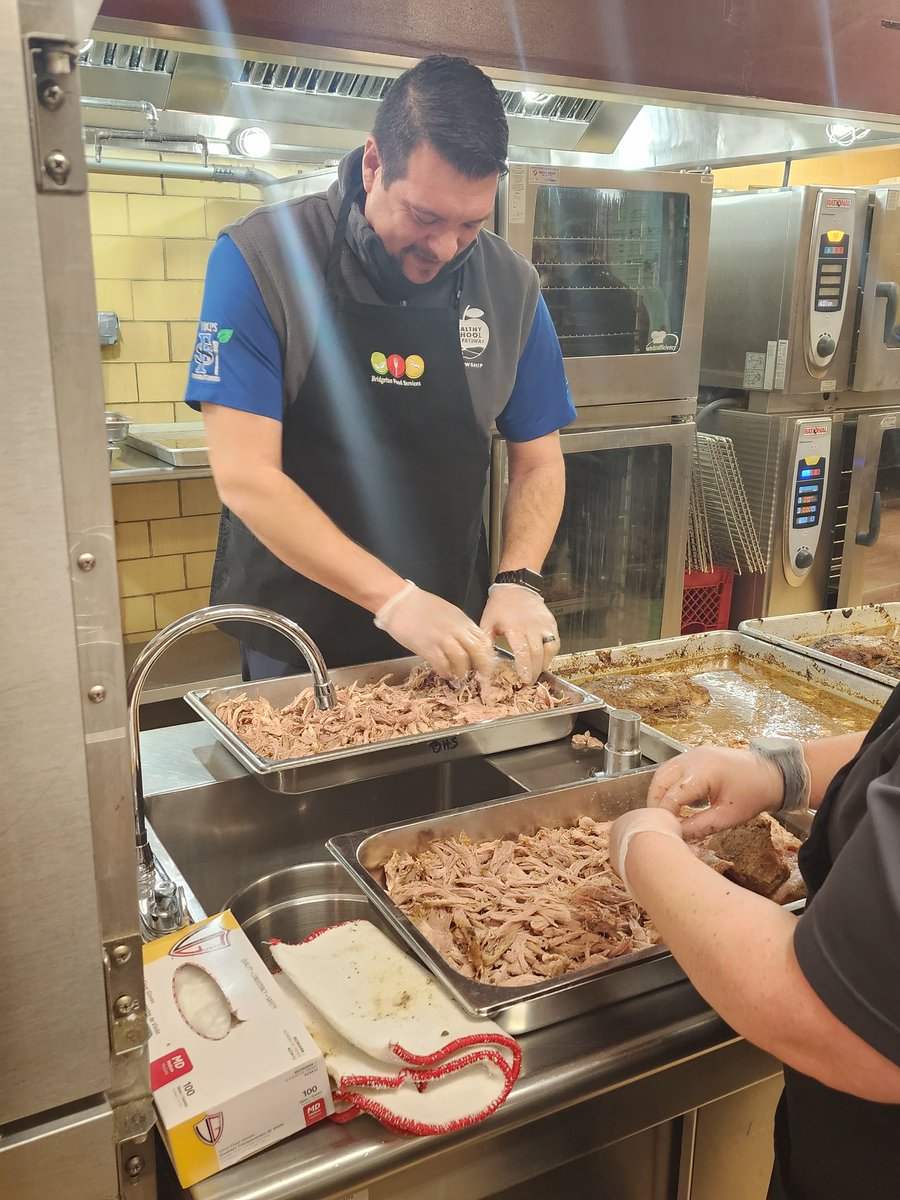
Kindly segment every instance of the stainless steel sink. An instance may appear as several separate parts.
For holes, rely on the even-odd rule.
[[[207,914],[219,911],[227,899],[238,889],[270,873],[295,864],[329,859],[324,843],[332,836],[524,793],[526,789],[484,759],[474,758],[439,763],[422,769],[297,796],[270,792],[248,775],[145,797],[147,820]]]

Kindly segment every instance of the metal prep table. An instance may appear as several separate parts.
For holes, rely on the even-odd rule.
[[[523,1071],[506,1104],[480,1127],[439,1138],[402,1138],[365,1117],[346,1125],[323,1122],[183,1192],[175,1181],[164,1150],[160,1151],[161,1196],[197,1200],[461,1200],[534,1200],[552,1187],[563,1195],[606,1194],[619,1200],[715,1200],[717,1159],[727,1144],[730,1200],[749,1200],[764,1193],[770,1155],[771,1121],[781,1066],[768,1055],[738,1038],[684,981],[520,1037]],[[149,821],[163,845],[171,844],[204,905],[215,896],[216,859],[225,855],[236,862],[233,888],[300,857],[326,858],[318,839],[321,833],[399,818],[427,788],[431,810],[472,803],[587,779],[601,763],[598,751],[573,750],[568,737],[540,747],[439,766],[298,798],[269,793],[218,743],[206,725],[193,723],[142,733],[142,755]],[[261,815],[256,828],[247,829],[248,805]],[[309,841],[296,845],[301,822]],[[212,828],[211,849],[199,848]],[[318,815],[315,797],[328,795]]]

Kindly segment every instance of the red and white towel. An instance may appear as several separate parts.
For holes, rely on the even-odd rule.
[[[282,971],[281,985],[301,1010],[305,1023],[324,1056],[344,1120],[366,1111],[392,1130],[418,1135],[447,1133],[477,1123],[495,1111],[507,1097],[519,1073],[522,1054],[517,1043],[492,1022],[471,1018],[442,990],[434,978],[371,923],[353,920],[321,931],[298,945],[273,942],[271,952]]]

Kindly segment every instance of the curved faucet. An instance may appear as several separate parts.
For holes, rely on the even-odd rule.
[[[134,662],[126,684],[139,891],[142,926],[149,937],[159,936],[183,925],[183,910],[179,901],[174,903],[169,889],[163,887],[162,906],[155,904],[157,867],[147,838],[140,749],[139,708],[140,697],[147,675],[161,655],[182,636],[207,626],[228,621],[238,621],[261,624],[281,632],[302,654],[313,677],[313,689],[316,706],[324,711],[335,706],[336,696],[323,656],[310,636],[297,623],[272,610],[249,605],[223,604],[199,609],[173,622],[150,639]]]

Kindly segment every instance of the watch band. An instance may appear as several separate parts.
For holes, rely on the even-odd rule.
[[[513,584],[526,587],[542,596],[542,586],[543,580],[540,574],[527,568],[520,568],[513,570],[500,571],[494,578],[494,584]]]
[[[784,783],[784,796],[782,805],[773,815],[778,817],[808,809],[811,787],[811,776],[803,754],[802,745],[798,739],[787,737],[757,737],[750,740],[749,747],[751,751],[764,760],[774,763],[780,769]]]

